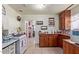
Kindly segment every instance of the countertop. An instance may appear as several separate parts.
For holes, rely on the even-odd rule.
[[[6,47],[15,42],[19,40],[18,38],[15,38],[8,41],[9,42],[2,43],[2,49]]]
[[[59,33],[57,34],[61,35],[70,36],[69,34]]]
[[[51,34],[47,33],[47,35],[60,35],[71,36],[69,34],[59,33]],[[45,33],[41,33],[39,35],[43,34]]]
[[[15,35],[14,38],[6,42],[2,43],[2,49],[6,47],[15,42],[19,40],[18,37],[20,37],[24,35],[25,34],[21,34],[19,35]]]
[[[65,41],[78,47],[79,47],[79,44],[77,44],[69,39],[70,40],[66,39],[68,40],[65,39],[64,41]]]

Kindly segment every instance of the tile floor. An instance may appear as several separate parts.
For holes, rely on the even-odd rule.
[[[40,46],[36,44],[36,45],[32,42],[34,41],[29,40],[31,41],[28,42],[32,44],[29,44],[29,48],[25,51],[25,54],[63,54],[63,49],[59,47],[38,47]]]

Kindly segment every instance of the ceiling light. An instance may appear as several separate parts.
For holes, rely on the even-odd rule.
[[[36,4],[35,7],[37,9],[44,9],[45,7],[45,5],[43,4]]]

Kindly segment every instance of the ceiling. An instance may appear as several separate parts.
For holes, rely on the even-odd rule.
[[[39,9],[35,8],[36,7],[34,6],[38,4],[9,4],[9,6],[13,8],[14,10],[23,15],[30,14],[58,14],[60,12],[64,10],[72,4],[44,4],[43,3],[44,7],[43,9]],[[20,10],[20,11],[19,12],[19,10]]]

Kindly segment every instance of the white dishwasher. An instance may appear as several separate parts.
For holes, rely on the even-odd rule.
[[[20,40],[17,41],[16,46],[17,50],[16,48],[16,53],[19,54],[23,54],[24,52],[27,48],[27,40],[26,35],[21,35],[21,36],[17,38]]]

